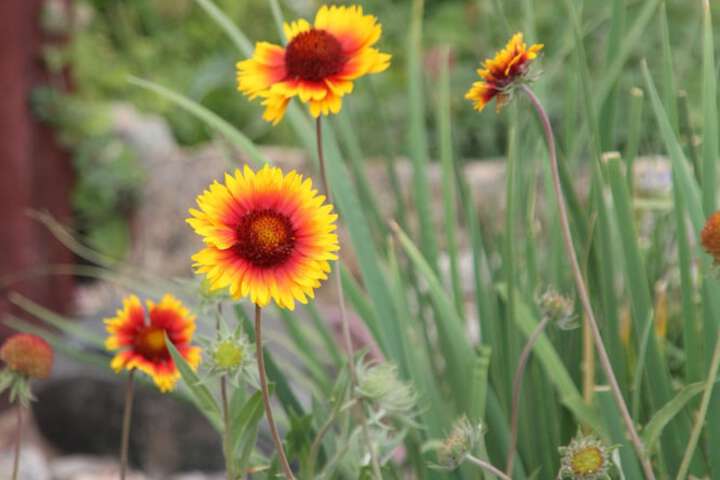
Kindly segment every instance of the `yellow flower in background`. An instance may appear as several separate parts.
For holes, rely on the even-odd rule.
[[[260,97],[266,109],[262,118],[276,125],[283,117],[289,101],[296,96],[304,103],[309,105],[311,116],[316,117],[340,112],[342,97],[353,91],[353,80],[368,74],[381,72],[388,68],[391,56],[372,47],[380,38],[382,29],[373,15],[364,15],[361,6],[322,6],[317,13],[313,25],[302,19],[283,26],[288,43],[285,48],[266,42],[257,42],[253,58],[237,63],[237,89],[252,99]]]
[[[249,297],[252,302],[261,307],[273,300],[282,308],[294,309],[295,300],[305,304],[330,271],[329,261],[336,260],[339,248],[335,222],[337,218],[332,206],[312,188],[312,182],[293,171],[284,176],[280,169],[266,165],[256,173],[246,165],[243,172],[237,171],[232,175],[226,174],[224,184],[215,182],[202,194],[197,197],[198,209],[190,209],[191,218],[187,220],[196,233],[203,237],[206,247],[193,256],[197,272],[205,274],[212,290],[228,288],[232,298]]]
[[[537,56],[539,51],[543,48],[543,44],[534,44],[528,48],[524,42],[522,33],[516,33],[502,50],[496,54],[494,58],[485,60],[482,67],[476,71],[483,80],[475,82],[464,98],[473,101],[475,110],[482,111],[492,99],[496,99],[496,110],[500,111],[507,102],[513,86],[515,86],[517,81],[525,78],[530,64]]]
[[[181,302],[170,294],[166,294],[158,304],[148,300],[145,308],[137,296],[131,295],[124,299],[122,308],[117,311],[116,316],[105,320],[107,330],[110,335],[104,344],[109,351],[120,350],[112,360],[111,367],[116,371],[138,369],[151,377],[161,392],[172,391],[181,376],[167,348],[165,341],[166,336],[193,369],[197,368],[201,360],[201,348],[190,345],[196,327],[195,318]]]

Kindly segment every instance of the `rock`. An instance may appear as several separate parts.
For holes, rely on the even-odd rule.
[[[129,458],[132,465],[152,474],[165,474],[187,471],[217,471],[222,469],[224,464],[220,437],[204,417],[193,405],[172,395],[162,395],[151,387],[138,382],[136,392],[131,430]],[[116,458],[118,452],[124,401],[124,384],[101,379],[82,377],[70,377],[50,381],[37,391],[38,402],[33,405],[33,410],[39,430],[52,446],[65,455],[91,455],[110,458]]]

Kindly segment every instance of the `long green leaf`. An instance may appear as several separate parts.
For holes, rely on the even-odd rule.
[[[431,204],[431,199],[427,175],[429,163],[428,154],[428,144],[425,125],[425,111],[423,85],[422,50],[422,21],[424,9],[424,0],[413,0],[412,5],[408,43],[408,62],[407,66],[409,82],[408,87],[409,129],[409,150],[413,168],[413,191],[420,229],[420,239],[421,250],[431,268],[437,273],[437,249]]]
[[[169,352],[184,382],[190,391],[192,400],[200,410],[208,417],[218,430],[221,430],[222,426],[220,409],[215,399],[209,390],[202,382],[196,373],[179,352],[166,335],[165,342]]]
[[[655,445],[659,439],[664,429],[686,406],[694,397],[704,391],[705,382],[697,382],[686,386],[677,393],[673,398],[657,411],[643,429],[642,434],[643,441],[648,451],[652,451]]]
[[[444,48],[441,61],[437,106],[437,117],[442,180],[443,206],[446,239],[446,247],[448,254],[450,276],[454,301],[460,318],[464,318],[464,300],[463,290],[460,278],[456,227],[457,223],[454,161],[453,156],[450,97],[450,78],[449,74],[450,52],[449,48]]]
[[[260,166],[268,162],[268,161],[254,144],[244,135],[229,123],[213,112],[198,103],[163,86],[135,77],[130,77],[129,82],[134,85],[153,92],[163,97],[207,123],[211,127],[220,133],[249,156],[255,166]]]
[[[226,15],[210,0],[195,0],[219,26],[223,29],[240,51],[242,51],[245,55],[250,56],[253,48],[252,44],[244,34],[235,26],[230,18]]]
[[[717,85],[717,72],[715,68],[713,30],[709,0],[704,0],[703,40],[703,82],[702,86],[703,112],[703,129],[702,152],[703,159],[702,184],[703,204],[706,216],[712,214],[716,209],[717,172],[718,152],[718,130]]]

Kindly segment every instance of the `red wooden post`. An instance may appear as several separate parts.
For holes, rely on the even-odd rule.
[[[59,146],[52,131],[33,117],[29,103],[30,95],[35,87],[46,85],[52,81],[42,61],[42,46],[62,39],[48,38],[42,31],[39,20],[44,0],[0,0],[0,320],[8,313],[20,314],[6,299],[9,291],[17,291],[37,302],[57,311],[67,311],[71,304],[73,279],[67,276],[35,275],[49,265],[73,262],[73,257],[44,227],[28,217],[28,210],[46,210],[65,224],[71,219],[70,196],[73,174],[69,156]],[[26,279],[7,285],[2,282],[12,275],[29,275]],[[5,337],[11,330],[5,325],[0,323],[0,337]]]

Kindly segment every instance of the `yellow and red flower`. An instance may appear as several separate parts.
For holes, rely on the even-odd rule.
[[[717,211],[709,217],[701,233],[701,243],[706,252],[713,257],[715,263],[720,265],[720,211]]]
[[[496,54],[494,58],[485,60],[481,69],[476,70],[482,80],[475,82],[467,93],[465,98],[474,102],[474,108],[481,112],[492,99],[496,99],[496,110],[499,111],[507,102],[511,93],[511,89],[516,85],[518,81],[525,78],[530,64],[537,56],[539,51],[543,48],[543,44],[534,44],[529,47],[523,42],[523,33],[516,33],[502,50]]]
[[[165,340],[166,336],[193,369],[197,369],[201,359],[201,348],[190,345],[196,327],[195,318],[181,302],[167,293],[157,304],[148,300],[145,308],[137,296],[131,295],[124,299],[123,308],[118,310],[115,317],[104,320],[109,335],[105,343],[106,348],[111,351],[119,350],[111,362],[111,367],[116,371],[138,369],[151,377],[160,391],[165,392],[173,390],[180,376],[179,372],[167,348]]]
[[[11,370],[16,373],[32,379],[44,379],[49,376],[52,368],[54,355],[51,346],[42,338],[35,335],[24,333],[19,333],[11,336],[5,341],[0,349],[0,358],[7,366]]]
[[[272,299],[281,307],[293,310],[296,300],[303,303],[314,296],[314,291],[327,276],[330,269],[329,261],[336,260],[339,248],[335,222],[337,218],[332,206],[312,188],[312,182],[293,171],[284,176],[280,169],[266,165],[256,173],[246,165],[243,172],[237,170],[234,175],[226,174],[224,185],[217,182],[197,198],[198,209],[190,209],[191,218],[187,220],[196,233],[203,237],[206,247],[193,256],[197,273],[204,273],[212,290],[228,288],[231,296],[237,299],[248,296],[255,305],[266,306]]]
[[[257,42],[253,58],[237,63],[237,88],[251,99],[261,97],[266,108],[263,118],[275,124],[282,120],[289,101],[296,96],[304,103],[308,103],[312,117],[340,112],[342,97],[353,91],[353,80],[365,75],[381,72],[388,68],[391,56],[372,47],[380,38],[382,29],[373,15],[364,15],[361,6],[323,6],[318,11],[312,26],[304,18],[283,26],[288,45],[284,48],[267,42]]]

